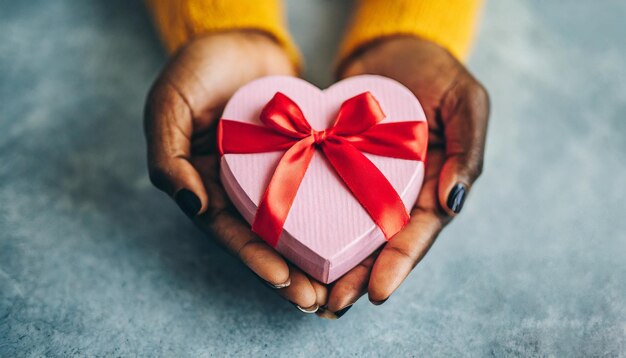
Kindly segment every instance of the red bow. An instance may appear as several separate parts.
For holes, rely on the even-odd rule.
[[[334,125],[325,130],[319,131],[312,129],[297,104],[278,91],[261,112],[260,119],[266,126],[260,126],[226,119],[222,119],[218,126],[218,148],[221,155],[231,153],[256,153],[286,150],[276,168],[264,195],[259,204],[251,229],[273,247],[277,245],[293,201],[315,151],[318,147],[355,197],[389,240],[407,223],[409,216],[399,195],[381,172],[362,152],[402,159],[424,161],[426,153],[428,133],[426,121],[397,122],[378,124],[385,116],[378,102],[371,93],[365,92],[347,100],[341,106]]]

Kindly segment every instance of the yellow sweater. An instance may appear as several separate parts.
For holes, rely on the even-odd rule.
[[[475,22],[482,0],[357,0],[355,11],[339,53],[339,60],[345,59],[358,48],[381,37],[401,34],[418,36],[438,43],[460,59],[466,56],[474,32]],[[299,65],[300,59],[298,51],[287,31],[281,0],[146,0],[162,38],[169,51],[173,51],[193,37],[200,34],[237,29],[253,29],[269,33],[285,49],[294,63]]]

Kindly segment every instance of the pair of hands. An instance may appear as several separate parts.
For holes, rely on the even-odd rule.
[[[373,304],[381,304],[393,293],[427,252],[441,230],[460,210],[472,184],[481,173],[489,108],[487,92],[458,61],[442,48],[428,41],[412,37],[390,37],[368,46],[357,53],[340,69],[339,78],[365,74],[376,74],[392,78],[403,84],[416,95],[424,109],[430,129],[427,167],[422,191],[412,211],[410,223],[380,250],[373,254],[329,287],[318,282],[287,262],[280,254],[251,232],[250,227],[240,216],[227,198],[219,179],[219,158],[215,144],[215,128],[224,106],[236,90],[250,81],[268,75],[296,75],[296,70],[281,47],[265,34],[245,30],[204,36],[191,41],[173,57],[154,84],[147,99],[145,114],[145,130],[148,146],[148,161],[150,177],[154,185],[171,196],[193,221],[239,259],[283,297],[304,311],[332,318],[340,316],[366,292]]]

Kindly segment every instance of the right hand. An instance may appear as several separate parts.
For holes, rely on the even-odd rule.
[[[237,89],[254,79],[269,75],[295,75],[296,70],[283,49],[270,37],[261,33],[249,31],[235,31],[204,36],[192,40],[171,59],[154,84],[148,96],[145,109],[145,133],[147,140],[150,178],[154,185],[172,197],[185,213],[201,228],[237,257],[262,279],[277,289],[279,294],[305,311],[313,311],[326,302],[326,287],[287,263],[282,256],[252,232],[248,223],[243,220],[227,197],[219,180],[219,157],[215,146],[216,124],[226,103]]]
[[[446,50],[433,42],[412,36],[389,36],[363,48],[343,66],[340,78],[366,74],[382,75],[402,83],[419,99],[428,120],[429,132],[428,152],[423,184],[418,198],[412,210],[409,223],[377,252],[373,254],[334,283],[328,295],[328,302],[324,312],[343,313],[366,292],[373,304],[381,304],[389,298],[426,254],[435,241],[439,233],[460,211],[473,183],[481,175],[489,113],[489,98],[486,90],[469,72],[465,67]]]

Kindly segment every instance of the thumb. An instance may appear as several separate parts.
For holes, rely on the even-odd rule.
[[[145,111],[144,126],[148,150],[148,163],[150,178],[155,186],[172,197],[187,216],[193,217],[206,211],[209,201],[207,193],[200,175],[190,162],[191,154],[191,141],[193,126],[191,111],[186,102],[174,87],[166,83],[157,84],[148,95]]]
[[[458,214],[461,210],[473,183],[482,173],[487,124],[489,113],[489,101],[487,91],[477,82],[471,79],[465,84],[459,84],[450,89],[443,102],[441,111],[444,130],[446,159],[439,176],[438,194],[440,205],[451,216]]]

